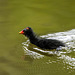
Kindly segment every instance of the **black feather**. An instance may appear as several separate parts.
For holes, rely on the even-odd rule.
[[[31,43],[41,48],[42,49],[49,49],[50,50],[55,49],[61,46],[65,46],[66,45],[62,42],[58,40],[54,39],[44,39],[36,36],[32,29],[29,27],[25,28],[23,31],[24,31],[24,35],[28,37]],[[28,30],[28,28],[29,28],[29,29]]]

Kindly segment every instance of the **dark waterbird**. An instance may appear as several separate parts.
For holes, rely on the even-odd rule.
[[[28,27],[26,28],[20,32],[19,33],[24,35],[29,38],[30,42],[35,45],[41,48],[42,49],[46,50],[46,49],[50,50],[55,49],[57,50],[61,48],[59,47],[65,47],[65,44],[62,42],[58,40],[54,39],[47,39],[41,38],[36,35],[35,34],[32,29],[33,28]]]

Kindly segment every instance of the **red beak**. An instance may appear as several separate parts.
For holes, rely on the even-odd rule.
[[[20,31],[19,34],[24,34],[24,32],[22,31]]]

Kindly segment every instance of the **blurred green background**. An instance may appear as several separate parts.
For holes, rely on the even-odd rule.
[[[55,59],[52,57],[46,57],[42,59],[37,60],[37,59],[32,59],[28,61],[23,60],[22,57],[24,54],[23,48],[21,43],[25,41],[24,37],[19,35],[18,32],[25,28],[29,26],[33,28],[33,29],[37,34],[42,35],[50,33],[59,32],[68,30],[73,29],[75,29],[75,0],[0,0],[0,75],[57,75],[55,74],[60,75],[74,75],[75,73],[75,72],[69,73],[67,72],[70,71],[61,67],[63,67],[63,63],[61,62],[60,64],[56,63],[48,64],[48,65],[44,62],[47,61],[49,59]],[[33,63],[28,63],[32,61],[33,60]]]

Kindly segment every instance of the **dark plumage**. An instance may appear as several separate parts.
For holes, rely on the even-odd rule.
[[[58,40],[52,39],[44,39],[36,36],[33,31],[30,27],[28,27],[26,28],[20,32],[18,33],[23,34],[28,37],[31,43],[41,48],[42,49],[49,49],[50,50],[55,49],[61,46],[65,46],[65,44]]]

